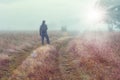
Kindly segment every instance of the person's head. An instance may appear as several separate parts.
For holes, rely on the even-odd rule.
[[[42,24],[45,24],[45,20],[44,21],[43,19]]]

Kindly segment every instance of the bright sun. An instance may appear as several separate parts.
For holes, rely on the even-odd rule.
[[[104,14],[102,10],[98,9],[91,8],[93,9],[89,9],[87,13],[87,17],[86,15],[87,19],[87,21],[91,23],[96,23],[102,21],[104,17]]]
[[[103,29],[101,30],[105,29],[105,26],[107,25],[103,25],[104,23],[104,21],[106,17],[105,13],[106,15],[106,13],[104,9],[96,8],[92,7],[90,8],[91,7],[87,8],[84,15],[85,25],[85,29],[88,30],[98,30]]]

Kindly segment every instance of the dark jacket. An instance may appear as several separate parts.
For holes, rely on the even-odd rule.
[[[41,36],[45,34],[47,34],[47,29],[48,29],[46,24],[42,24],[40,27],[40,34]]]

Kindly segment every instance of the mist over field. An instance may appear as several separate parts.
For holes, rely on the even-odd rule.
[[[90,7],[91,7],[95,4],[96,0],[70,0],[72,1],[66,0],[31,0],[0,0],[0,30],[20,30],[38,30],[40,25],[42,21],[42,20],[46,20],[47,24],[48,24],[49,30],[60,30],[62,26],[67,26],[69,30],[77,30],[82,31],[90,27],[87,26],[90,26],[89,23],[85,22],[86,18],[85,19],[86,15],[89,15],[89,12],[87,12],[89,8]],[[106,30],[106,25],[104,25],[100,23],[100,25],[99,25],[102,30]],[[93,26],[97,26],[95,25],[90,25]]]

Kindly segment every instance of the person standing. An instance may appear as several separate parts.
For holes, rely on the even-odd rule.
[[[46,38],[47,42],[47,44],[51,44],[50,43],[49,37],[47,33],[48,28],[46,24],[45,20],[43,20],[41,25],[40,28],[40,35],[42,39],[42,45],[44,45],[44,38]]]

